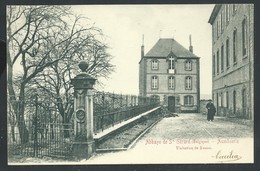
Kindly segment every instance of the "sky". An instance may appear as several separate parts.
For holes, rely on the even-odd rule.
[[[109,52],[113,57],[112,62],[116,67],[115,72],[111,74],[108,78],[99,80],[104,84],[103,91],[127,94],[132,94],[137,95],[139,92],[139,63],[141,56],[142,35],[144,35],[144,40],[145,54],[149,51],[158,40],[160,38],[173,38],[188,49],[189,45],[189,35],[191,35],[194,54],[200,57],[200,79],[201,77],[200,87],[202,98],[206,95],[211,95],[212,85],[212,70],[211,59],[212,53],[211,30],[211,26],[208,22],[209,18],[214,7],[214,5],[76,5],[71,8],[76,13],[88,17],[95,25],[101,29],[106,37],[106,41],[110,47]]]

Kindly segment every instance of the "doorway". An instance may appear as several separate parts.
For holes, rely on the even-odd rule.
[[[219,94],[217,92],[216,97],[216,115],[218,115],[219,109]]]
[[[247,115],[246,110],[247,104],[246,95],[246,91],[244,88],[242,91],[242,104],[243,116],[246,117]]]
[[[175,112],[175,96],[169,96],[168,99],[168,110],[171,112]]]
[[[236,114],[236,91],[234,91],[233,94],[233,114]]]

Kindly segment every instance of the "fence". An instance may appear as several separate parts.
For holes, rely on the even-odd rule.
[[[117,94],[111,93],[100,92],[96,92],[94,96],[94,133],[98,133],[106,129],[131,118],[151,109],[158,106],[159,104],[159,99],[158,99],[154,97],[147,97],[128,95]]]
[[[64,157],[68,158],[71,157],[71,142],[73,138],[73,130],[71,124],[51,123],[39,123],[35,124],[35,121],[31,120],[25,124],[28,125],[28,142],[24,143],[21,142],[21,138],[26,135],[20,134],[17,128],[15,128],[13,133],[8,131],[8,155],[11,157],[15,155],[18,155],[32,157],[41,157],[45,156],[58,157]],[[65,134],[70,134],[66,138]]]
[[[38,100],[37,98],[33,100],[24,99],[26,100],[25,113],[23,120],[18,120],[16,112],[19,112],[19,108],[13,109],[12,103],[19,104],[20,100],[14,101],[9,101],[8,114],[8,155],[11,159],[15,155],[34,157],[38,157],[49,156],[70,158],[72,153],[72,142],[74,139],[73,120],[68,123],[63,123],[63,119],[59,113],[55,105],[43,99]],[[153,108],[159,106],[159,99],[138,96],[99,92],[94,93],[94,134],[98,133],[121,122],[129,119]]]
[[[21,101],[18,100],[14,101],[9,101],[8,112],[8,136],[7,140],[8,146],[8,155],[10,159],[15,155],[34,157],[52,156],[61,157],[71,157],[71,142],[73,139],[73,127],[71,123],[63,123],[62,118],[55,108],[50,103],[46,103],[46,101],[30,101],[26,100],[25,114],[23,119],[17,119],[17,112],[19,112],[19,106],[14,110],[12,106],[14,104],[20,104]]]

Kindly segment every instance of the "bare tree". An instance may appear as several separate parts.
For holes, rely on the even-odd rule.
[[[83,25],[80,21],[81,17],[74,17],[70,12],[70,8],[66,6],[7,6],[7,55],[8,77],[7,75],[9,97],[11,101],[17,102],[12,104],[12,108],[16,111],[15,115],[17,120],[18,128],[22,144],[28,142],[29,134],[25,124],[25,95],[26,89],[30,88],[32,82],[43,88],[48,87],[50,92],[54,98],[58,109],[65,122],[71,117],[72,109],[69,98],[69,94],[71,87],[69,81],[75,70],[75,63],[80,59],[86,58],[90,63],[89,73],[99,76],[103,76],[111,71],[113,67],[110,63],[110,56],[106,51],[107,46],[98,41],[94,36],[100,35],[100,30],[90,25]],[[14,71],[19,77],[17,87],[13,84],[14,78]],[[65,94],[65,103],[61,98],[61,94]],[[47,81],[47,86],[39,81]],[[21,68],[18,74],[16,67]],[[16,87],[18,91],[15,91]]]
[[[25,124],[24,117],[25,102],[24,101],[26,84],[45,68],[60,60],[52,57],[52,51],[61,44],[69,44],[70,40],[70,36],[65,40],[60,37],[62,32],[66,32],[66,24],[61,17],[64,15],[68,15],[66,8],[59,7],[37,6],[24,7],[8,6],[7,9],[7,55],[8,77],[7,75],[9,97],[11,101],[17,101],[17,103],[13,103],[13,108],[16,112],[16,116],[18,123],[18,127],[22,144],[28,141],[29,134]],[[18,67],[17,63],[20,63],[21,68],[22,68],[20,84],[18,86],[19,92],[15,92],[13,84],[13,75],[14,67]],[[43,45],[49,44],[53,39],[58,40],[59,44],[51,44],[49,49],[44,49]]]
[[[13,102],[8,102],[8,127],[10,127],[11,131],[10,129],[11,133],[12,141],[14,142],[16,141],[15,132],[15,127],[17,123],[16,119],[15,118],[15,111],[13,109],[11,103]],[[9,131],[8,134],[9,136]]]
[[[73,97],[72,93],[73,91],[71,83],[71,79],[75,76],[78,71],[77,65],[79,60],[84,60],[89,63],[89,67],[87,71],[89,73],[97,78],[101,77],[105,77],[109,75],[109,73],[113,71],[114,67],[111,63],[111,56],[107,52],[108,47],[103,43],[95,39],[95,36],[102,34],[98,29],[94,34],[90,33],[79,34],[79,39],[74,51],[71,51],[69,55],[70,57],[58,62],[51,66],[47,68],[36,78],[32,80],[31,84],[36,85],[40,89],[48,93],[53,102],[56,106],[63,120],[65,130],[64,133],[65,137],[69,137],[69,133],[67,127],[71,119],[72,115],[74,111],[73,104]],[[61,52],[57,51],[57,55],[62,54]]]

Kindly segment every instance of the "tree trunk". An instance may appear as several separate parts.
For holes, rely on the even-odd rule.
[[[22,144],[27,143],[29,140],[29,133],[26,127],[24,120],[23,121],[19,121],[18,124],[19,136],[20,134],[21,142]]]
[[[15,121],[14,112],[11,112],[12,109],[11,108],[10,102],[8,106],[9,107],[9,111],[10,112],[7,114],[12,116],[8,116],[9,121],[10,125],[10,127],[8,125],[8,131],[9,129],[10,128],[11,129],[11,133],[12,141],[15,142],[16,141],[15,132],[15,124],[16,126]],[[9,131],[7,132],[9,133]]]
[[[12,103],[13,109],[15,109],[15,116],[16,114],[18,128],[21,141],[21,143],[27,143],[29,140],[29,133],[27,128],[26,127],[24,117],[24,102],[21,102],[21,101],[17,103]],[[9,98],[13,98],[14,101],[15,99],[15,95],[12,95],[14,96]],[[8,86],[9,89],[13,89],[12,87]],[[22,97],[23,98],[24,101],[24,97]],[[8,91],[11,92],[13,91]],[[22,99],[18,99],[21,100],[22,100]]]
[[[19,102],[16,103],[17,100],[16,99],[15,93],[12,82],[12,70],[13,70],[10,58],[10,54],[8,50],[7,49],[8,56],[7,54],[8,71],[7,78],[8,86],[8,90],[10,98],[10,100],[14,103],[11,103],[16,115],[18,127],[19,133],[21,139],[21,143],[27,143],[29,140],[29,133],[26,127],[24,119],[24,86],[21,86],[20,93]]]
[[[58,106],[58,108],[59,112],[62,117],[63,128],[64,138],[69,138],[70,136],[69,131],[70,127],[69,124],[70,118],[68,118],[69,113],[68,113],[66,109],[65,111],[62,105]],[[61,101],[62,100],[58,101],[61,102]]]
[[[17,115],[20,115],[15,117],[18,118],[18,124],[19,132],[22,144],[23,143],[27,143],[29,140],[29,132],[26,126],[24,118],[25,104],[25,93],[24,95],[25,85],[23,84],[21,84],[20,88],[19,105],[19,109],[18,107],[19,111],[18,110]]]
[[[13,142],[17,141],[16,140],[15,135],[15,126],[13,125],[11,125],[11,133]]]
[[[53,124],[51,122],[50,126],[51,136],[52,141],[54,139],[54,135]]]
[[[49,115],[50,129],[50,137],[52,141],[54,139],[54,135],[53,124],[53,119],[51,117],[51,113],[49,109]]]
[[[63,119],[63,124],[64,134],[64,138],[69,138],[70,136],[69,132],[70,133],[69,131],[70,129],[69,121],[67,119]]]

